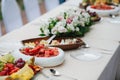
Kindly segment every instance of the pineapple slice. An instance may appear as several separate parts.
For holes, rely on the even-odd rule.
[[[25,80],[29,80],[34,76],[34,72],[33,71],[29,66],[27,63],[24,67],[17,72],[10,75],[10,76],[12,79]]]

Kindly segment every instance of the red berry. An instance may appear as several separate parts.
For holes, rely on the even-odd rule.
[[[4,76],[7,75],[7,71],[1,71],[0,74],[0,76]]]

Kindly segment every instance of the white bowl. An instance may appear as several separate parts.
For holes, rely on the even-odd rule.
[[[63,63],[64,59],[64,51],[62,49],[58,48],[59,54],[57,56],[51,57],[46,58],[48,57],[35,57],[35,63],[43,67],[51,67],[59,65]],[[17,58],[23,58],[24,60],[28,60],[29,57],[29,59],[33,56],[26,55],[22,53],[21,53],[18,49],[16,53],[16,51],[12,54]]]
[[[88,6],[87,8],[87,12],[88,10],[92,12],[96,12],[99,16],[109,16],[111,14],[116,14],[114,15],[118,14],[118,13],[120,9],[119,7],[114,6],[113,5],[114,9],[108,10],[100,10],[91,8],[91,6]]]

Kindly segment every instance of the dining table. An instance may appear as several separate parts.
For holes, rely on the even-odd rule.
[[[50,67],[44,68],[43,69],[44,74],[53,78],[55,78],[55,80],[74,80],[69,78],[64,77],[64,75],[65,75],[76,78],[78,80],[114,80],[118,78],[115,78],[120,76],[120,75],[116,74],[120,72],[118,70],[120,63],[120,45],[119,47],[120,41],[120,23],[111,23],[109,20],[110,17],[101,17],[101,20],[93,25],[91,27],[89,32],[88,32],[82,37],[81,38],[85,43],[89,44],[90,48],[88,49],[96,50],[97,52],[98,50],[101,55],[101,56],[99,59],[91,61],[78,60],[72,57],[71,58],[71,54],[80,53],[81,49],[81,47],[77,48],[78,49],[64,51],[65,55],[65,59],[63,63],[60,65],[54,67]],[[8,33],[1,37],[0,38],[0,45],[3,43],[9,43],[13,44],[9,46],[5,45],[11,49],[18,49],[18,47],[13,43],[20,42],[23,40],[33,38],[38,38],[40,33],[40,26],[42,21],[45,21],[50,18],[56,16],[67,9],[77,7],[79,7],[81,0],[69,0],[64,3],[60,5],[54,9],[42,15],[36,19],[31,22],[28,23],[20,28],[16,29],[15,30]],[[41,71],[40,73],[39,73],[35,76],[33,80],[50,80],[43,75]],[[53,76],[50,72],[49,69],[52,68],[59,71],[62,75],[57,77]]]

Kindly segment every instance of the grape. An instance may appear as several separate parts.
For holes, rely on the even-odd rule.
[[[93,12],[93,16],[96,16],[96,12]]]
[[[26,62],[21,58],[19,58],[19,59],[15,61],[15,65],[17,63]]]
[[[25,64],[25,62],[20,62],[22,63],[18,63],[17,62],[16,67],[22,68]]]
[[[21,58],[19,58],[19,59],[15,61],[15,66],[19,68],[21,68],[25,65],[25,61]]]
[[[23,60],[24,59],[20,58],[16,61],[21,62],[23,62]]]

